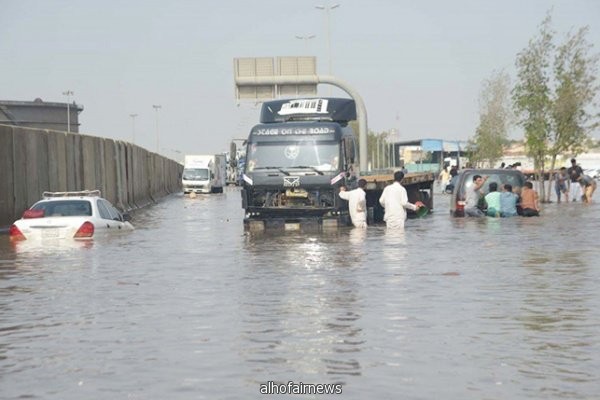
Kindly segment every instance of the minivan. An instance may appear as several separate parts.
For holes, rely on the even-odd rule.
[[[480,175],[483,177],[488,176],[480,191],[484,197],[489,191],[489,184],[493,182],[497,183],[500,192],[504,184],[510,184],[514,193],[520,194],[522,186],[526,180],[522,172],[515,169],[462,169],[456,177],[456,183],[453,189],[450,202],[450,214],[455,217],[465,217],[464,209],[467,190],[473,186],[473,176]]]

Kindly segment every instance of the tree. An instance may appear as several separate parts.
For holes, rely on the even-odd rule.
[[[376,132],[370,131],[367,137],[367,146],[371,163],[372,169],[380,169],[389,168],[393,163],[393,156],[391,153],[391,148],[387,140],[392,137],[393,132],[391,131]]]
[[[377,132],[369,131],[367,135],[367,154],[365,155],[360,154],[359,156],[362,157],[366,156],[368,161],[370,161],[372,169],[377,169],[388,168],[392,166],[394,162],[391,145],[388,141],[392,139],[394,131],[390,130],[390,131]],[[355,135],[355,142],[358,147],[359,139],[359,129],[357,120],[349,121],[349,125],[352,129]]]
[[[510,77],[503,71],[493,73],[491,78],[485,81],[480,95],[479,105],[480,109],[480,121],[474,138],[470,140],[469,147],[472,151],[471,162],[478,165],[487,163],[488,167],[493,167],[503,154],[503,148],[507,142],[508,132],[512,120],[512,116],[510,98]]]
[[[550,116],[552,111],[552,104],[550,83],[550,57],[554,47],[552,42],[553,36],[550,26],[551,18],[549,13],[540,26],[539,36],[530,40],[528,46],[518,53],[516,62],[518,82],[513,89],[513,99],[515,111],[518,118],[518,124],[525,129],[525,145],[527,154],[533,159],[538,178],[544,176],[545,162],[545,157],[548,151],[548,142],[551,132]],[[541,191],[540,201],[545,201],[545,191]]]
[[[576,155],[584,151],[589,144],[591,131],[598,126],[598,115],[591,114],[590,110],[593,106],[599,89],[596,80],[598,65],[598,55],[589,55],[592,45],[587,42],[586,37],[589,27],[582,27],[577,32],[568,34],[564,43],[558,47],[554,62],[554,76],[556,88],[553,100],[552,115],[552,134],[550,138],[549,156],[551,157],[551,170],[554,170],[558,155],[565,153]],[[551,184],[547,189],[547,196],[550,197]]]

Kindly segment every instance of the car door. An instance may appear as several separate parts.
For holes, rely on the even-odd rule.
[[[104,200],[105,204],[108,209],[115,224],[114,226],[119,230],[126,228],[126,222],[122,215],[111,203],[106,200]]]
[[[100,222],[96,228],[107,231],[116,231],[122,229],[122,223],[117,216],[111,210],[112,206],[106,200],[102,199],[97,199],[97,205],[98,209],[100,218]]]

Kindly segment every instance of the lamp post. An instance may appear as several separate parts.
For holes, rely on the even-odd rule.
[[[132,119],[132,144],[135,144],[135,118],[139,115],[135,113],[133,114],[129,114],[129,115]]]
[[[156,152],[158,155],[159,151],[159,132],[158,113],[159,109],[163,108],[162,107],[161,105],[153,105],[152,107],[155,109],[156,113]]]
[[[330,10],[340,7],[340,4],[335,4],[330,6],[316,5],[315,8],[326,11],[326,32],[327,38],[328,60],[328,72],[331,77],[332,73],[332,59],[331,55],[330,22]]]
[[[70,118],[71,120],[70,111],[70,95],[71,97],[74,93],[73,91],[69,90],[62,92],[63,95],[67,96],[67,132],[70,133]]]
[[[308,35],[297,35],[295,36],[297,39],[304,40],[306,49],[308,52],[308,40],[312,39],[316,37],[316,35],[312,34]]]

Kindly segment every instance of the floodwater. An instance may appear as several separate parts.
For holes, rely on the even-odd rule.
[[[135,232],[87,245],[53,246],[43,249],[10,244],[6,236],[0,236],[0,399],[260,399],[262,384],[316,384],[341,384],[342,394],[298,394],[266,398],[421,399],[598,399],[600,395],[600,204],[563,203],[546,205],[540,218],[482,219],[451,219],[448,212],[448,196],[436,195],[436,212],[424,218],[407,221],[405,233],[388,233],[383,226],[371,226],[365,231],[345,228],[330,232],[244,234],[240,195],[237,188],[228,188],[224,194],[187,199],[178,194],[134,214]]]

